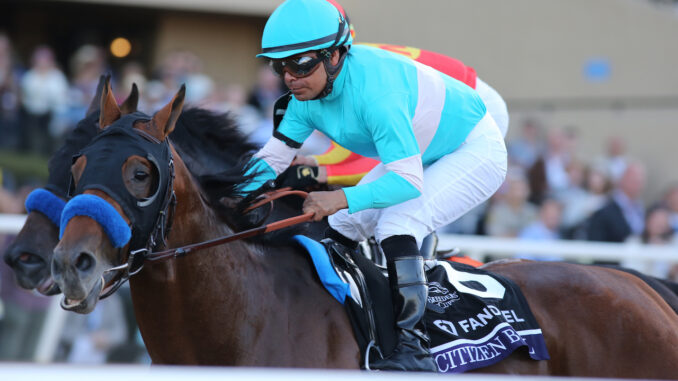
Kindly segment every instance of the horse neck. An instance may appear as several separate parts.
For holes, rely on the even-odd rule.
[[[272,287],[261,284],[252,284],[251,279],[262,278],[253,273],[266,272],[269,266],[262,258],[262,254],[254,246],[241,241],[231,243],[193,252],[186,256],[152,263],[146,263],[144,269],[137,275],[131,278],[131,289],[138,322],[143,336],[155,361],[172,362],[168,357],[179,348],[192,348],[196,342],[209,342],[212,335],[223,335],[224,324],[232,325],[228,329],[234,336],[221,338],[236,346],[241,340],[236,336],[240,329],[235,325],[248,323],[235,315],[258,314],[257,309],[264,307],[252,302],[273,293]],[[213,210],[203,200],[198,187],[193,181],[182,162],[177,161],[175,188],[177,200],[174,222],[168,241],[168,247],[173,248],[204,241],[232,233],[231,229],[220,221]],[[217,313],[218,319],[205,318]],[[196,327],[196,321],[200,321],[200,327]]]

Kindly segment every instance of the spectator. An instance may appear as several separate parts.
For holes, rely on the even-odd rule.
[[[626,147],[623,138],[619,136],[612,136],[608,139],[606,151],[606,156],[603,160],[603,163],[610,177],[614,183],[620,180],[628,164],[628,159],[626,156]]]
[[[20,145],[22,149],[45,155],[51,153],[53,148],[52,137],[63,129],[58,123],[65,114],[68,88],[68,83],[65,76],[57,67],[52,50],[46,46],[39,46],[34,50],[31,69],[26,72],[21,81],[23,115],[22,120]]]
[[[147,108],[145,95],[147,80],[142,65],[134,60],[125,64],[122,68],[120,77],[118,81],[118,85],[113,89],[115,93],[116,101],[120,104],[125,101],[130,94],[133,84],[136,84],[139,90],[140,94],[138,105],[138,109],[147,112],[151,112],[155,111]]]
[[[200,105],[208,99],[213,93],[215,88],[213,80],[202,72],[203,68],[203,62],[198,56],[191,52],[186,51],[181,54],[183,54],[185,66],[182,71],[183,73],[183,78],[182,82],[186,84],[186,102],[195,105]]]
[[[19,93],[20,73],[14,63],[11,41],[7,35],[0,33],[0,137],[0,148],[17,148],[19,141]]]
[[[582,238],[577,231],[585,220],[590,217],[593,213],[602,207],[606,200],[607,194],[611,187],[611,183],[605,174],[607,172],[591,167],[586,167],[581,161],[572,161],[567,168],[569,180],[569,184],[567,188],[553,195],[563,206],[561,227],[563,238]]]
[[[537,121],[533,119],[527,119],[523,124],[520,136],[507,143],[507,147],[509,159],[512,164],[516,164],[525,169],[531,168],[539,157],[541,156],[543,149],[542,142],[540,138],[541,128]]]
[[[212,94],[211,98],[206,104],[207,108],[220,113],[228,112],[235,117],[238,126],[245,135],[251,136],[260,124],[260,118],[257,110],[253,107],[246,103],[246,90],[240,85],[230,85],[226,87],[221,87]],[[264,142],[272,135],[272,127],[266,136],[262,138]]]
[[[560,239],[559,229],[561,216],[562,207],[560,203],[554,199],[545,199],[542,203],[539,209],[539,218],[535,221],[527,226],[519,233],[518,238],[522,240],[537,241],[552,241]],[[520,254],[516,257],[527,259],[541,260],[558,261],[563,259],[560,257],[529,254]]]
[[[674,233],[678,233],[678,184],[673,184],[669,189],[664,197],[663,202],[667,208],[669,213],[669,222],[672,228]]]
[[[75,125],[84,116],[92,98],[94,97],[100,76],[106,71],[105,55],[103,49],[97,46],[89,45],[82,45],[73,55],[70,61],[71,77],[72,79],[69,91],[69,106],[68,117],[69,125]]]
[[[484,235],[486,230],[485,225],[488,210],[491,204],[492,199],[491,199],[482,203],[465,214],[455,221],[439,230],[442,233],[476,235]]]
[[[486,224],[486,230],[488,234],[492,236],[511,237],[516,237],[521,230],[536,219],[537,213],[537,208],[528,202],[529,188],[524,176],[520,170],[515,168],[508,172],[505,184],[506,188],[505,195],[491,204],[489,208]]]
[[[604,206],[592,215],[587,224],[587,238],[594,241],[615,242],[624,242],[630,235],[640,235],[644,227],[644,208],[641,196],[644,190],[646,180],[644,167],[638,163],[629,163],[622,177]]]
[[[276,100],[286,91],[285,87],[280,78],[266,65],[261,65],[258,71],[257,82],[251,90],[248,98],[247,103],[256,108],[259,112],[262,118],[266,118]]]
[[[146,86],[146,91],[141,95],[145,97],[145,102],[150,110],[158,110],[170,101],[181,84],[185,74],[185,68],[183,56],[181,51],[175,51],[168,54],[163,60],[152,79]]]
[[[548,137],[546,150],[542,155],[528,171],[528,175],[530,187],[530,201],[536,204],[540,204],[543,199],[552,195],[568,187],[569,183],[568,175],[566,169],[572,157],[572,153],[575,149],[574,145],[575,141],[572,133],[568,133],[562,129],[556,129],[549,132]]]
[[[262,147],[268,140],[272,136],[274,123],[273,120],[273,104],[270,108],[265,114],[264,112],[265,117],[259,119],[259,122],[253,131],[249,134],[249,140],[257,145],[257,146]]]
[[[645,226],[640,236],[631,236],[626,242],[639,242],[644,244],[657,245],[676,245],[677,241],[676,236],[671,227],[669,221],[670,214],[668,209],[660,204],[649,209],[646,215],[645,222]],[[650,275],[662,278],[666,278],[670,272],[671,266],[667,263],[663,261],[651,261],[643,260],[641,251],[638,256],[638,260],[626,260],[622,265]]]

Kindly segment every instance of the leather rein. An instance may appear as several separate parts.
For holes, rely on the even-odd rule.
[[[247,230],[210,240],[157,252],[145,253],[145,259],[149,261],[157,261],[172,257],[180,257],[195,251],[216,246],[235,241],[278,230],[311,220],[314,214],[312,213],[308,213],[292,217]],[[243,211],[245,213],[272,202],[277,199],[292,195],[296,195],[306,199],[308,192],[297,190],[290,190],[290,188],[283,188],[278,190],[263,194],[261,198]]]
[[[124,275],[112,286],[104,288],[106,282],[102,282],[102,294],[99,299],[107,297],[118,289],[120,285],[141,270],[145,261],[153,262],[171,258],[181,257],[196,251],[271,232],[312,220],[314,213],[307,213],[271,223],[258,227],[209,240],[179,247],[160,251],[151,251],[147,248],[130,251],[128,258],[124,264],[107,269],[104,273],[119,271],[124,271]],[[270,203],[280,198],[293,195],[299,196],[305,199],[309,193],[304,191],[283,188],[260,195],[252,205],[242,211],[245,213]]]

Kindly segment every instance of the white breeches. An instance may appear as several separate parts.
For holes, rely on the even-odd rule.
[[[423,238],[435,230],[454,221],[493,195],[503,182],[507,171],[507,153],[502,133],[488,112],[474,128],[461,146],[424,169],[424,185],[422,195],[414,199],[382,209],[369,209],[350,214],[344,209],[329,217],[329,223],[333,228],[347,237],[356,241],[361,241],[374,235],[378,242],[395,235],[413,235],[420,247]],[[374,167],[358,184],[371,182],[385,174],[386,170],[382,163]]]
[[[505,137],[508,129],[509,122],[509,118],[507,106],[500,94],[493,88],[479,78],[476,78],[476,90],[478,94],[485,103],[487,111],[495,121],[501,132],[503,137]]]

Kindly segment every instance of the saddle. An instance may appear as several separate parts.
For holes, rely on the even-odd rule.
[[[424,322],[431,339],[431,352],[440,372],[457,373],[488,366],[502,359],[521,347],[527,350],[532,359],[541,360],[549,358],[541,331],[524,297],[517,286],[510,280],[464,264],[444,260],[428,259],[426,263],[426,273],[429,284],[429,293]],[[325,252],[320,254],[316,252],[314,260],[317,269],[319,262],[328,261],[327,267],[332,267],[331,276],[341,280],[333,283],[344,282],[346,292],[338,293],[326,286],[336,299],[343,303],[354,331],[354,335],[361,352],[361,368],[370,370],[372,361],[389,355],[396,348],[397,336],[393,307],[386,270],[366,257],[361,249],[351,250],[329,238],[320,242]],[[302,236],[298,241],[311,251],[307,244],[310,239]],[[319,270],[319,276],[324,285],[323,276]]]

